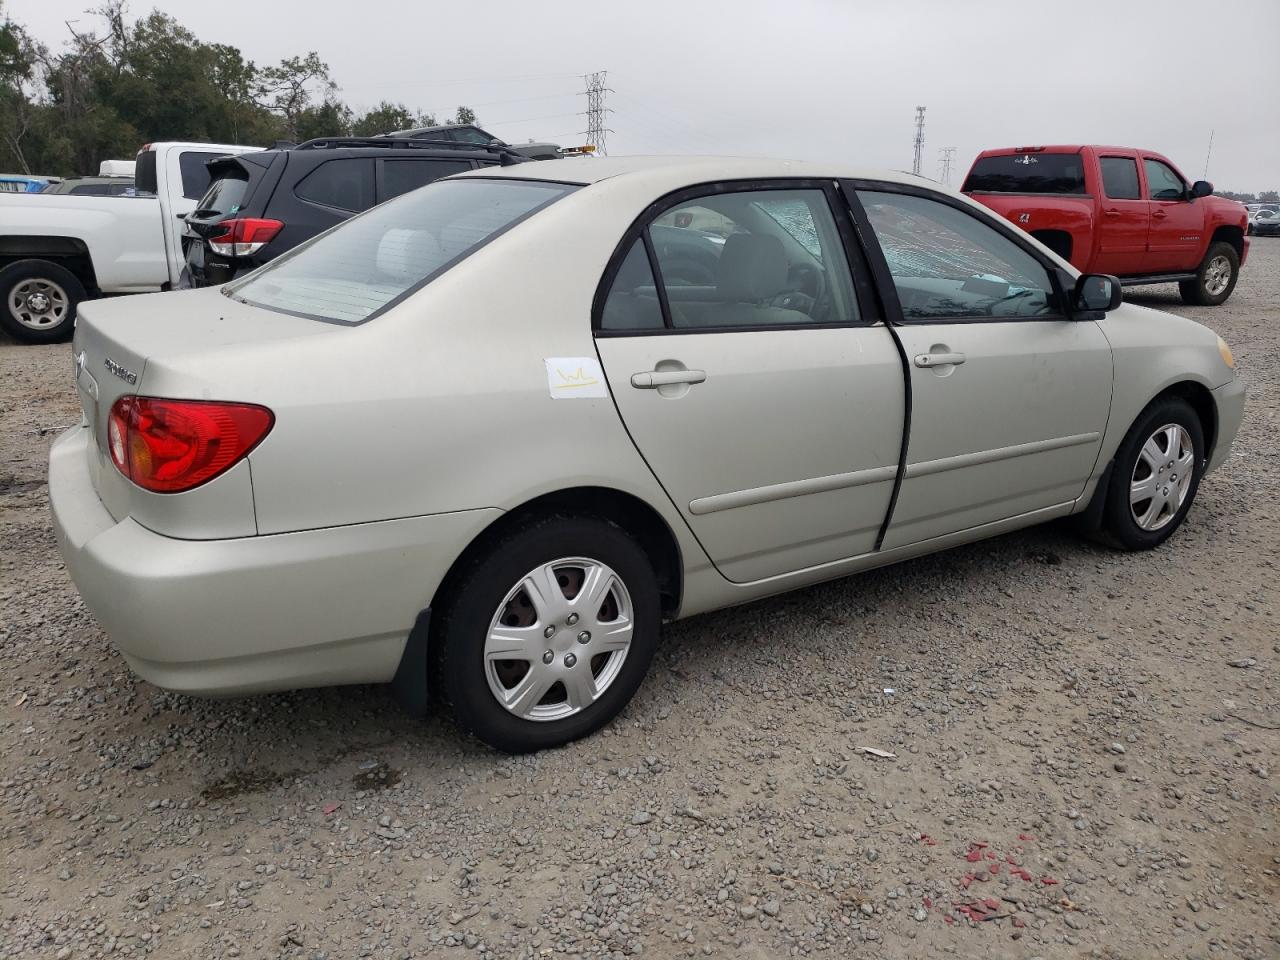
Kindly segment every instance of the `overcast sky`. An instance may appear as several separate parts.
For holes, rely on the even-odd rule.
[[[1166,153],[1191,179],[1203,177],[1211,130],[1215,132],[1207,176],[1220,188],[1253,191],[1280,187],[1280,0],[719,0],[540,0],[415,3],[405,0],[316,3],[312,0],[165,0],[160,6],[206,41],[234,44],[259,64],[315,49],[329,64],[346,100],[359,109],[385,98],[446,116],[458,102],[474,106],[484,127],[510,141],[583,142],[583,73],[608,70],[609,153],[723,153],[843,160],[861,165],[911,169],[914,107],[927,106],[923,173],[940,177],[940,148],[955,147],[955,184],[982,147],[1081,142],[1135,145]],[[94,22],[83,11],[96,0],[7,0],[8,13],[52,46],[63,41],[66,19]],[[141,16],[153,5],[135,0],[130,13]]]

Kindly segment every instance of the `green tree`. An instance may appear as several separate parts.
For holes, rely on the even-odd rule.
[[[1258,200],[1262,202],[1275,202],[1280,201],[1280,194],[1275,190],[1266,190],[1268,191],[1263,191],[1258,194]]]
[[[291,139],[297,139],[299,134],[299,120],[315,101],[318,93],[321,104],[330,102],[336,94],[337,87],[330,77],[328,65],[313,50],[303,57],[292,57],[281,61],[279,65],[263,68],[257,77],[257,95],[259,103],[283,120],[286,133]]]
[[[435,117],[428,114],[414,114],[403,103],[394,103],[384,100],[375,107],[356,119],[352,126],[352,133],[363,138],[391,132],[436,125]]]
[[[475,113],[471,108],[464,106],[459,106],[453,119],[449,120],[448,123],[455,124],[463,124],[478,125],[478,119]]]
[[[335,99],[327,99],[320,104],[304,108],[294,122],[294,133],[297,142],[326,137],[348,136],[351,132],[351,111],[346,105]]]

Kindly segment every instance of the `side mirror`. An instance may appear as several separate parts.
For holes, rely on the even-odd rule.
[[[1119,280],[1114,276],[1102,274],[1086,274],[1080,276],[1076,282],[1071,298],[1072,312],[1078,319],[1100,319],[1099,315],[1118,308],[1122,302],[1122,290]]]
[[[1212,194],[1214,189],[1212,183],[1204,180],[1199,180],[1194,182],[1190,190],[1190,198],[1194,199],[1208,196]]]

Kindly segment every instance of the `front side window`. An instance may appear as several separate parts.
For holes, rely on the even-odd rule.
[[[977,217],[942,202],[917,196],[884,192],[859,191],[858,195],[878,239],[895,284],[904,319],[920,321],[993,318],[1004,319],[1050,315],[1059,312],[1047,270],[1029,252]]]
[[[1187,190],[1186,185],[1182,180],[1167,164],[1154,159],[1144,158],[1144,167],[1148,183],[1149,197],[1153,200],[1181,200],[1185,198]]]
[[[441,181],[374,208],[284,255],[227,289],[230,296],[250,304],[325,321],[350,324],[363,322],[455,265],[484,244],[577,188],[571,185],[539,181],[466,179]]]
[[[658,216],[647,228],[668,307],[670,327],[701,329],[771,327],[826,323],[858,323],[859,311],[839,234],[824,192],[818,189],[736,191],[700,197],[678,204]]]
[[[1111,199],[1141,199],[1141,195],[1136,160],[1125,157],[1101,157],[1100,162],[1105,196]]]

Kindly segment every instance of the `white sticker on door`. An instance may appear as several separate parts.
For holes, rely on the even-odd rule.
[[[545,362],[550,396],[554,399],[602,398],[607,397],[608,393],[602,368],[595,357],[557,357],[545,358]]]

